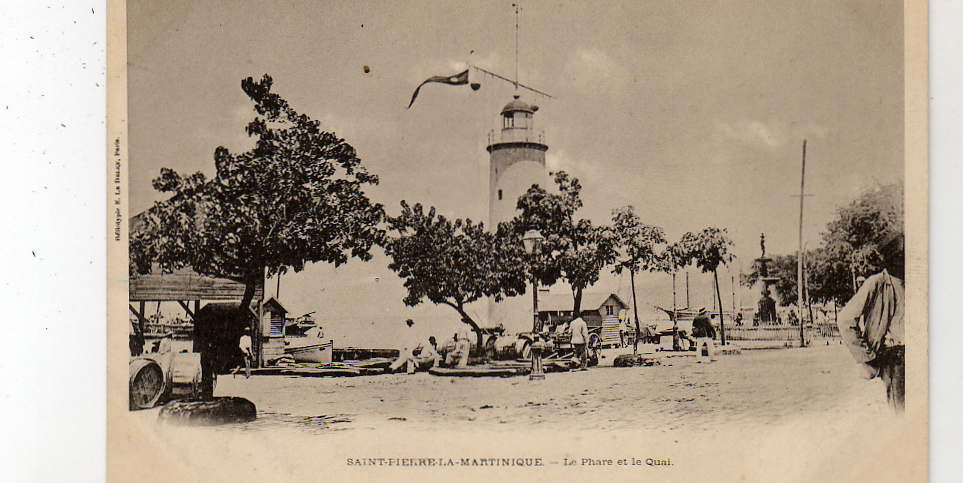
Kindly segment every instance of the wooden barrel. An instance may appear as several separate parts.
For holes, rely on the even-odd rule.
[[[174,353],[171,363],[170,376],[170,398],[180,398],[197,399],[200,395],[201,374],[200,353]]]
[[[152,408],[162,396],[165,388],[164,373],[159,364],[150,359],[138,358],[131,361],[129,367],[129,406],[131,410]]]

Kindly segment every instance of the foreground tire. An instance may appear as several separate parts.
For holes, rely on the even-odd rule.
[[[247,422],[256,420],[256,407],[251,401],[238,397],[221,397],[206,401],[173,401],[162,408],[158,417],[159,422],[178,425],[207,426]]]

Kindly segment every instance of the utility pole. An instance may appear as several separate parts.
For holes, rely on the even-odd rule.
[[[800,200],[799,217],[799,247],[797,257],[797,317],[800,327],[800,347],[805,347],[804,327],[802,307],[803,301],[803,259],[804,255],[803,250],[803,230],[804,216],[805,182],[806,148],[807,142],[804,138],[802,149],[801,184],[799,196]]]
[[[732,303],[732,313],[733,321],[735,321],[737,310],[736,300],[735,295],[735,282],[734,275],[731,275],[731,281]]]

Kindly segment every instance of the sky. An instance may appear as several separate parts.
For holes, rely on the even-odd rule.
[[[728,229],[738,259],[719,274],[724,306],[732,303],[730,282],[759,255],[759,234],[766,233],[768,254],[794,253],[798,242],[801,145],[807,139],[805,243],[813,247],[836,209],[872,186],[903,179],[903,27],[901,1],[768,1],[524,2],[519,22],[518,80],[555,96],[551,100],[522,91],[522,100],[540,105],[534,122],[546,132],[548,169],[565,170],[582,180],[584,206],[580,216],[607,223],[613,209],[632,204],[645,222],[663,227],[670,239],[711,225]],[[163,197],[150,187],[161,168],[213,174],[213,151],[218,145],[240,152],[254,145],[243,129],[255,112],[240,88],[241,78],[271,74],[275,92],[354,146],[368,169],[382,179],[368,194],[396,214],[401,200],[433,206],[450,217],[487,218],[488,132],[499,126],[498,113],[514,94],[510,84],[471,72],[481,90],[435,84],[425,86],[412,109],[405,109],[414,87],[429,76],[456,74],[471,63],[506,76],[513,76],[515,41],[513,2],[337,2],[143,1],[128,2],[130,212],[135,215]],[[447,306],[403,306],[404,289],[380,252],[371,262],[352,262],[340,268],[317,264],[282,278],[280,299],[294,315],[314,311],[339,346],[388,344],[405,319],[414,318],[419,334],[447,334],[460,327],[457,314]],[[672,305],[671,277],[645,273],[637,279],[640,313],[651,314],[651,305]],[[690,268],[691,305],[710,305],[710,278]],[[628,294],[626,278],[605,274],[594,290]],[[736,303],[751,305],[756,296],[737,286]]]

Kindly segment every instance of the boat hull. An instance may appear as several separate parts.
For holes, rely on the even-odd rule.
[[[332,362],[333,350],[333,341],[297,347],[289,347],[284,349],[285,355],[291,356],[296,362],[311,362],[328,363]]]

